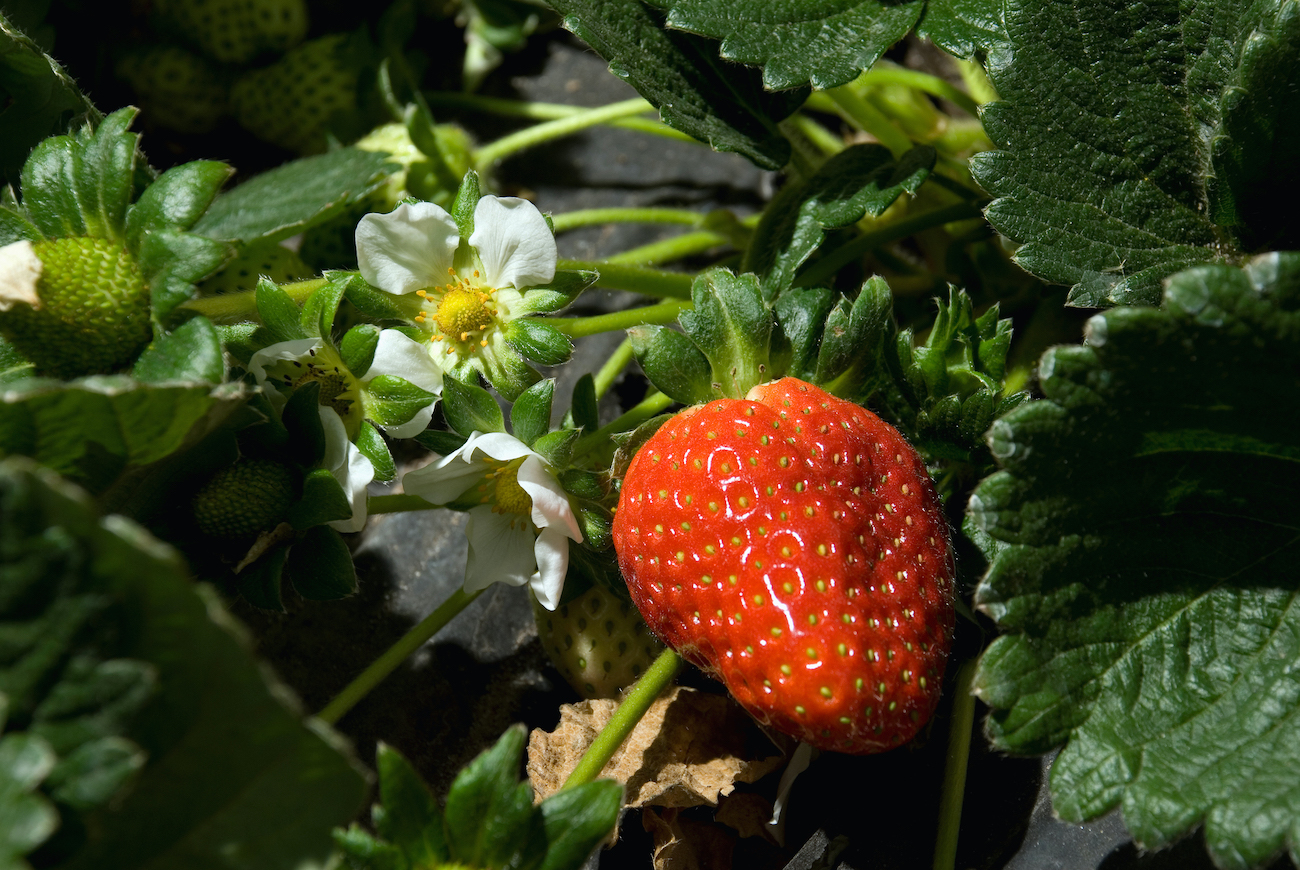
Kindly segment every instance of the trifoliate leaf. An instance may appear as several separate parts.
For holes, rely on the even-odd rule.
[[[665,30],[661,13],[649,9],[639,0],[556,0],[551,5],[564,16],[564,24],[609,62],[612,73],[626,80],[658,110],[665,123],[711,145],[715,150],[739,152],[764,169],[778,169],[788,161],[792,147],[775,125],[794,111],[808,95],[807,87],[774,93],[765,90],[758,71],[740,68],[719,58],[717,43],[685,32]]]
[[[667,26],[722,40],[720,53],[723,58],[763,68],[763,86],[774,91],[810,84],[817,89],[833,88],[853,80],[863,71],[871,67],[882,53],[910,31],[924,7],[922,0],[886,3],[879,0],[825,0],[816,4],[792,0],[735,0],[723,4],[713,0],[651,0],[668,9]]]
[[[1294,246],[1300,239],[1300,224],[1292,214],[1279,220],[1273,204],[1300,189],[1300,92],[1280,85],[1298,74],[1295,47],[1300,18],[1294,3],[1253,0],[1191,5],[1171,2],[1118,7],[1102,0],[1063,4],[1054,0],[1018,0],[1005,6],[1006,44],[993,49],[988,59],[989,75],[1004,100],[984,107],[983,125],[1000,150],[976,156],[971,165],[980,183],[998,198],[986,214],[998,231],[1021,243],[1016,262],[1043,279],[1072,285],[1071,305],[1158,304],[1162,278],[1191,265],[1223,261],[1263,243]]]
[[[1066,742],[1052,770],[1053,809],[1067,821],[1090,819],[1119,806],[1138,845],[1158,849],[1203,824],[1210,854],[1222,868],[1260,867],[1279,851],[1300,845],[1300,618],[1295,567],[1300,551],[1298,398],[1294,373],[1300,369],[1300,254],[1274,254],[1256,259],[1245,269],[1206,265],[1170,278],[1163,308],[1116,308],[1090,320],[1084,346],[1051,349],[1038,366],[1044,398],[995,421],[988,440],[1003,469],[982,482],[971,498],[966,523],[989,536],[984,550],[991,563],[975,601],[1004,631],[982,657],[974,689],[994,710],[987,727],[998,748],[1039,753]]]

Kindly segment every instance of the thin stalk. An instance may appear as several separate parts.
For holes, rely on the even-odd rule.
[[[620,374],[632,360],[634,355],[630,339],[624,339],[594,376],[594,385],[596,397],[599,398],[607,392]]]
[[[730,240],[727,236],[706,230],[696,232],[686,233],[672,238],[648,244],[610,256],[605,262],[618,265],[649,266],[680,259],[700,253],[720,245],[727,244]]]
[[[197,312],[215,323],[226,324],[258,319],[255,290],[194,299],[184,303],[181,307]],[[326,279],[321,277],[279,286],[300,306],[313,293],[326,284]]]
[[[848,84],[825,92],[834,102],[843,116],[861,129],[873,136],[897,158],[912,148],[911,139],[891,121],[887,116],[852,89]]]
[[[796,286],[812,286],[829,282],[837,271],[871,249],[927,229],[955,221],[979,216],[981,212],[981,202],[962,202],[905,218],[878,228],[846,243],[825,256],[797,278],[795,282]]]
[[[480,172],[484,173],[504,158],[519,151],[617,119],[637,115],[653,109],[643,98],[633,98],[593,109],[586,109],[567,117],[531,126],[481,147],[475,152],[475,161]]]
[[[576,458],[584,456],[599,446],[612,435],[625,431],[629,431],[672,405],[675,401],[663,393],[656,392],[648,396],[635,406],[610,423],[579,439],[574,446],[572,455]]]
[[[859,84],[895,84],[921,91],[936,97],[950,101],[973,116],[978,117],[978,105],[970,95],[962,91],[948,81],[933,75],[905,68],[888,65],[876,65],[857,80]]]
[[[560,260],[557,265],[558,270],[586,270],[600,272],[600,278],[596,286],[607,289],[624,290],[664,298],[689,299],[691,294],[692,276],[688,274],[651,269],[638,266],[611,263],[604,261]]]
[[[335,724],[374,688],[387,677],[404,661],[459,614],[483,592],[467,593],[459,587],[449,598],[432,613],[411,629],[338,694],[316,717],[327,724]]]
[[[581,227],[610,223],[666,223],[698,226],[705,216],[686,209],[656,208],[598,208],[573,211],[552,216],[552,223],[556,234]]]
[[[959,668],[956,681],[954,705],[950,725],[948,751],[942,790],[933,870],[954,870],[956,859],[961,817],[975,708],[975,698],[971,690],[977,659],[970,659]]]
[[[586,317],[548,318],[543,322],[564,334],[574,338],[582,337],[644,325],[663,325],[673,322],[682,311],[692,307],[691,302],[674,300],[653,305]]]
[[[371,515],[377,514],[398,513],[434,509],[440,507],[414,495],[406,494],[393,494],[391,495],[369,496],[367,500],[367,512]]]
[[[981,106],[999,99],[998,93],[984,70],[977,62],[957,59],[956,63],[963,81],[975,102]]]
[[[804,138],[830,157],[844,150],[846,146],[842,139],[824,126],[802,112],[797,112],[787,120],[790,124],[802,134]]]
[[[647,670],[627,694],[604,728],[596,737],[564,784],[565,789],[579,786],[595,780],[605,766],[643,717],[650,706],[675,677],[683,661],[672,649],[666,649]]]
[[[555,120],[570,117],[585,111],[582,107],[550,103],[518,101],[470,94],[443,92],[427,92],[425,96],[430,105],[453,108],[461,108],[504,116],[540,120]],[[636,117],[625,117],[607,121],[605,125],[623,128],[693,143],[698,141],[656,120]],[[646,110],[651,111],[654,107],[647,103]]]

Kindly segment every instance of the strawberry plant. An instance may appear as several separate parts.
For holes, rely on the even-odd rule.
[[[1294,551],[1300,196],[1300,6],[1293,0],[1137,4],[1120,0],[829,0],[581,0],[350,4],[296,1],[168,0],[125,10],[54,0],[0,13],[0,811],[0,864],[16,867],[495,867],[794,866],[985,867],[1028,866],[1047,821],[987,796],[1022,755],[1051,757],[1045,800],[1058,818],[1081,826],[1107,815],[1152,860],[1237,869],[1300,861]],[[726,193],[639,192],[603,177],[663,153],[687,175],[715,165],[759,167]],[[641,96],[610,97],[556,59],[581,56],[545,29],[558,20]],[[400,549],[426,561],[397,576],[382,556]],[[416,588],[426,597],[412,620],[391,603]],[[547,84],[557,102],[505,98]]]

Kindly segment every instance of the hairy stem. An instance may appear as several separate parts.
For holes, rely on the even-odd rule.
[[[579,210],[551,216],[554,230],[558,233],[581,227],[610,223],[666,223],[698,226],[704,219],[703,215],[687,209],[659,208],[603,208]]]
[[[598,261],[560,260],[557,265],[558,270],[584,270],[600,272],[600,278],[595,286],[607,289],[624,290],[663,298],[690,299],[692,276],[688,274],[651,269],[637,266]]]
[[[592,109],[585,109],[566,117],[532,126],[511,134],[477,149],[474,156],[477,167],[481,174],[486,174],[497,163],[508,156],[551,140],[564,137],[588,128],[621,118],[638,115],[654,109],[643,99],[639,97]]]
[[[882,112],[861,96],[849,85],[844,85],[825,92],[834,102],[840,114],[851,123],[873,136],[897,158],[911,149],[912,143],[909,137],[901,130]]]
[[[560,318],[547,318],[544,322],[563,334],[576,338],[645,325],[663,325],[675,321],[681,312],[692,307],[692,303],[685,300],[673,300],[653,305],[586,317]]]
[[[470,94],[443,92],[429,92],[424,95],[431,106],[462,108],[505,116],[539,120],[557,120],[571,117],[586,110],[582,108],[563,104],[518,101]],[[671,128],[659,121],[641,117],[622,117],[603,122],[608,126],[623,128],[693,143],[698,142],[694,138]],[[646,103],[646,112],[654,108]]]
[[[625,339],[615,350],[594,376],[594,383],[595,393],[598,398],[604,395],[633,358],[633,352],[630,339]]]
[[[662,393],[655,392],[648,396],[635,406],[610,423],[580,438],[574,446],[573,455],[576,458],[582,457],[608,440],[611,435],[632,429],[674,404],[673,399]]]
[[[237,323],[257,319],[256,295],[254,290],[195,299],[184,303],[181,307],[198,313],[219,324]],[[315,278],[307,280],[279,286],[300,306],[313,293],[327,283],[325,278]]]

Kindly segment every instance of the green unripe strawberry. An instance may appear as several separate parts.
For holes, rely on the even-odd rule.
[[[183,133],[197,134],[211,131],[228,111],[228,85],[220,71],[202,57],[178,46],[157,46],[127,55],[117,65],[117,74],[131,85],[147,119],[160,126]]]
[[[152,338],[149,295],[137,262],[119,242],[96,238],[71,237],[35,242],[17,242],[3,248],[11,275],[20,270],[35,281],[24,298],[11,294],[8,299],[0,299],[0,333],[36,366],[37,373],[63,378],[115,371],[131,363]]]
[[[262,531],[271,529],[284,518],[296,496],[297,478],[289,467],[275,461],[256,459],[243,459],[217,472],[196,494],[191,503],[196,524],[203,533],[212,537],[227,539],[248,538]]]
[[[357,104],[356,93],[361,70],[354,41],[349,34],[331,34],[308,42],[289,52],[276,64],[245,74],[231,88],[231,106],[239,123],[260,139],[301,154],[324,152],[329,121],[336,113],[354,111]]]
[[[553,611],[547,611],[533,598],[536,622],[543,647],[557,668],[574,689],[585,698],[617,698],[624,689],[633,684],[663,650],[663,645],[651,635],[636,608],[628,601],[622,600],[599,585],[593,585],[587,592]]]
[[[306,0],[156,0],[155,8],[167,24],[208,56],[222,63],[237,64],[245,63],[265,51],[283,52],[300,42],[306,34],[309,24]]]
[[[209,295],[254,290],[261,275],[278,284],[290,283],[313,277],[314,273],[295,252],[275,242],[262,242],[247,246],[219,272],[199,285],[202,292]]]

